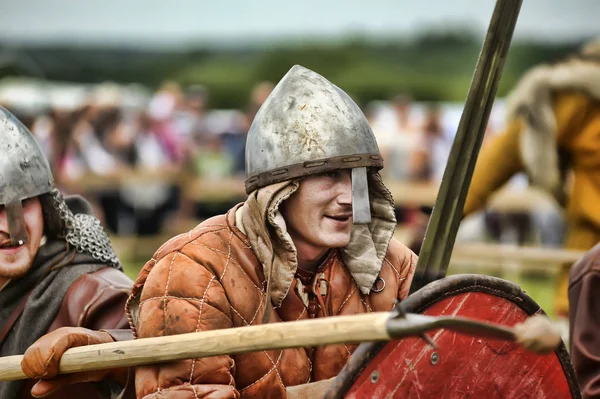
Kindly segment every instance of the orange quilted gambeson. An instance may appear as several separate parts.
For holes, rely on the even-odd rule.
[[[151,337],[260,324],[264,312],[266,284],[262,266],[254,254],[246,237],[235,225],[235,208],[224,215],[214,217],[204,222],[191,231],[173,238],[161,247],[143,269],[134,286],[131,302],[139,301],[138,312],[127,310],[137,337]],[[355,349],[356,345],[331,345],[326,347],[262,351],[238,355],[186,360],[136,368],[136,390],[138,398],[266,398],[286,398],[285,387],[335,377]],[[315,317],[332,316],[391,310],[397,298],[403,299],[407,294],[417,258],[407,247],[392,239],[380,275],[385,282],[385,290],[362,295],[336,250],[329,256],[324,265],[320,277],[319,292],[323,301]],[[283,322],[309,318],[307,308],[297,292],[295,280],[280,308],[271,309],[270,322]]]

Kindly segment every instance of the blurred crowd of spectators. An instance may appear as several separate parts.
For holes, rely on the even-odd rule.
[[[31,130],[42,146],[49,160],[59,187],[72,192],[79,192],[76,185],[90,175],[107,176],[129,171],[149,174],[171,172],[209,180],[231,178],[243,179],[246,134],[257,111],[274,87],[271,82],[259,82],[252,91],[246,108],[241,110],[216,110],[210,108],[210,92],[201,85],[183,87],[173,82],[167,82],[143,101],[133,104],[124,101],[117,85],[103,85],[92,91],[81,103],[63,107],[59,106],[28,112],[5,102],[1,104],[15,113]],[[374,131],[385,163],[383,178],[409,182],[438,184],[442,177],[462,109],[462,104],[426,104],[413,102],[409,96],[399,95],[391,99],[372,102],[363,107]],[[167,218],[201,218],[210,216],[211,206],[183,206],[180,186],[159,179],[151,182],[125,184],[85,194],[96,204],[99,215],[112,233],[121,234],[153,235],[160,232]],[[410,224],[419,209],[400,209],[398,222]]]
[[[67,191],[78,192],[77,183],[92,175],[104,177],[132,171],[149,174],[156,173],[180,172],[211,179],[235,176],[243,178],[244,168],[245,136],[255,113],[273,88],[267,81],[256,85],[245,110],[209,110],[210,96],[205,87],[199,85],[182,88],[177,83],[167,82],[146,100],[133,105],[124,101],[118,86],[108,84],[91,91],[81,103],[65,102],[34,111],[10,104],[5,98],[0,104],[12,111],[35,135],[47,156],[58,186]],[[94,202],[101,217],[111,232],[121,234],[155,234],[160,231],[166,216],[179,211],[181,195],[177,185],[158,179],[154,182],[139,184],[134,183],[86,194]]]

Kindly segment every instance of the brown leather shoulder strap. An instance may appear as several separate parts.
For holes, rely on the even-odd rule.
[[[23,311],[28,299],[31,294],[33,289],[24,296],[10,316],[0,331],[0,342],[3,342],[9,332],[16,321]]]

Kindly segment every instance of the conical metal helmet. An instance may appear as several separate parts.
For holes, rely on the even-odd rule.
[[[360,108],[345,92],[317,73],[296,64],[279,82],[257,113],[248,133],[246,145],[246,178],[245,185],[247,193],[271,184],[303,176],[341,169],[352,169],[353,211],[353,223],[370,223],[370,215],[367,180],[367,168],[382,169],[383,163],[373,132]]]
[[[9,231],[13,244],[25,243],[28,238],[23,213],[22,200],[38,196],[50,192],[53,188],[53,177],[47,160],[40,147],[30,131],[12,114],[4,108],[0,106],[0,204],[5,207],[7,215]]]

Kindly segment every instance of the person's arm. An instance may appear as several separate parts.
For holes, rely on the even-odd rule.
[[[522,120],[516,119],[510,122],[505,132],[491,139],[490,142],[484,144],[478,157],[467,197],[464,208],[464,215],[465,217],[484,207],[489,198],[496,190],[502,186],[515,174],[522,170],[523,166],[520,154],[520,149],[519,138],[522,127]]]
[[[230,304],[222,286],[217,277],[208,269],[180,252],[174,252],[165,256],[158,261],[149,274],[141,293],[138,318],[135,322],[138,338],[144,338],[173,335],[201,331],[229,328],[233,327]],[[137,398],[149,399],[155,398],[206,399],[227,399],[239,397],[235,382],[235,364],[230,356],[223,355],[202,359],[190,359],[160,364],[136,367],[135,377]]]
[[[114,172],[118,170],[120,166],[117,160],[99,141],[92,130],[88,129],[84,134],[82,134],[78,142],[79,147],[82,157],[92,173],[100,175],[106,175]]]

